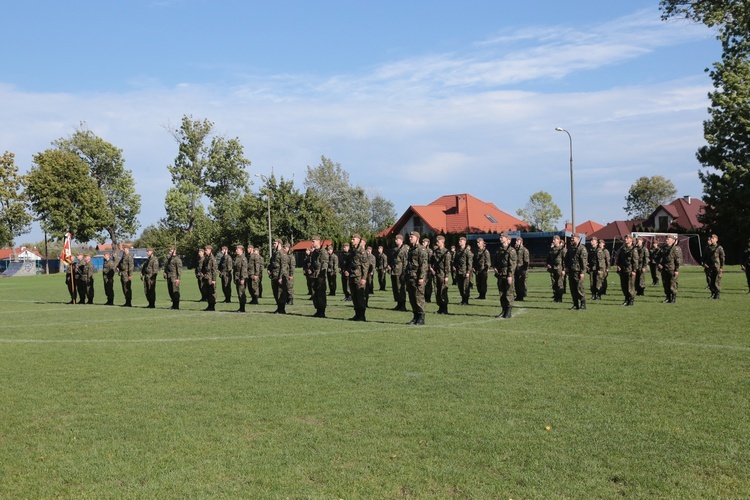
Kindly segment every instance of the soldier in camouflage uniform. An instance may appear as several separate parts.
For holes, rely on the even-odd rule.
[[[635,291],[637,296],[645,296],[646,278],[646,271],[648,263],[650,259],[650,253],[648,249],[644,244],[644,241],[642,237],[638,236],[635,240],[635,248],[638,254],[639,263],[635,277]]]
[[[599,291],[599,298],[600,300],[602,295],[606,295],[607,289],[608,280],[608,276],[610,269],[611,261],[611,257],[609,251],[606,247],[606,243],[604,239],[599,239],[599,248],[602,254],[604,265],[601,284]]]
[[[386,291],[386,280],[388,264],[388,260],[384,250],[383,246],[379,246],[377,256],[376,255],[377,263],[376,268],[378,275],[379,291]]]
[[[369,304],[369,296],[374,293],[374,284],[376,268],[377,264],[377,260],[375,256],[372,252],[372,247],[367,245],[366,250],[368,261],[368,272],[367,276],[366,297],[366,304]]]
[[[432,255],[430,269],[435,285],[435,295],[438,308],[437,314],[448,314],[448,290],[451,268],[451,262],[450,253],[445,247],[445,236],[439,235],[436,239],[437,246]]]
[[[620,279],[621,289],[625,299],[622,306],[634,306],[635,282],[637,271],[640,267],[639,254],[636,248],[633,244],[633,240],[630,234],[623,235],[624,243],[618,252],[616,259],[617,269]]]
[[[195,270],[195,274],[198,284],[200,296],[199,302],[207,301],[206,291],[204,288],[204,283],[202,275],[202,271],[204,263],[205,256],[205,252],[203,248],[198,248],[198,257]]]
[[[206,298],[208,305],[204,310],[207,311],[215,311],[215,306],[217,298],[216,284],[218,276],[217,262],[212,253],[212,246],[207,244],[203,252],[205,253],[201,273],[203,281],[203,288],[206,293]]]
[[[170,247],[168,256],[164,266],[164,271],[163,275],[167,282],[168,293],[172,302],[171,310],[179,310],[180,300],[180,285],[182,270],[182,263],[181,259],[177,253],[175,247]]]
[[[429,271],[429,262],[431,261],[433,252],[432,248],[430,248],[430,242],[429,238],[423,238],[421,243],[423,247],[427,253],[428,261],[428,271],[427,276],[425,280],[424,293],[425,303],[431,303],[432,294],[434,289],[432,275]]]
[[[708,239],[708,251],[704,259],[704,264],[709,271],[711,299],[719,299],[721,291],[721,282],[725,260],[725,253],[723,247],[718,244],[718,235],[712,234]]]
[[[311,267],[311,261],[312,245],[305,249],[305,255],[303,258],[303,262],[302,267],[306,282],[307,290],[307,295],[309,296],[309,300],[312,300],[313,290],[312,290]]]
[[[502,232],[500,238],[501,244],[494,256],[492,264],[497,281],[502,311],[497,318],[508,319],[512,318],[512,310],[514,303],[514,285],[513,283],[517,265],[518,253],[510,244],[511,240],[507,232]]]
[[[586,310],[585,287],[585,273],[588,254],[584,245],[580,245],[581,235],[577,233],[572,235],[565,257],[565,275],[568,277],[573,303],[571,310]]]
[[[233,279],[236,289],[239,306],[237,312],[246,312],[246,284],[248,280],[248,262],[244,253],[244,245],[237,245],[235,249],[235,256],[233,264]]]
[[[469,305],[470,291],[470,279],[472,270],[473,256],[466,244],[466,238],[462,236],[459,240],[459,248],[456,252],[452,265],[452,267],[456,274],[456,281],[461,298],[461,303],[458,305]]]
[[[130,254],[130,247],[126,245],[127,246],[123,246],[123,250],[117,269],[120,276],[122,288],[125,300],[124,307],[132,307],[132,275],[134,268],[133,258]]]
[[[326,288],[329,260],[329,255],[327,251],[321,248],[321,239],[318,235],[312,237],[312,251],[310,255],[310,275],[313,293],[312,299],[316,312],[312,317],[322,318],[326,317],[325,312],[327,304]]]
[[[673,234],[667,235],[666,243],[660,252],[659,268],[661,272],[663,287],[667,298],[662,302],[667,303],[675,303],[678,289],[679,270],[682,264],[682,254],[681,250],[677,244],[677,236]]]
[[[148,258],[141,268],[141,279],[143,282],[145,295],[148,303],[147,308],[155,308],[156,294],[156,280],[159,270],[159,264],[158,259],[154,254],[153,248],[148,248],[147,251]]]
[[[85,260],[83,254],[79,253],[76,258],[74,275],[75,277],[75,287],[78,292],[78,304],[85,304],[86,302],[88,290],[88,275],[85,266]]]
[[[281,239],[275,239],[273,245],[273,250],[268,267],[268,274],[271,281],[273,294],[278,308],[273,312],[276,314],[286,314],[285,308],[287,304],[287,298],[286,280],[288,269],[288,255],[283,251]]]
[[[658,243],[656,239],[654,239],[651,245],[648,264],[650,269],[652,280],[651,286],[655,286],[659,284],[658,270],[658,266],[660,258],[659,254],[660,250]]]
[[[328,278],[329,296],[336,296],[337,280],[337,274],[339,270],[339,260],[337,255],[334,251],[333,245],[331,243],[327,248],[329,259],[329,263],[327,271]]]
[[[472,264],[472,269],[476,277],[476,286],[478,294],[476,298],[478,300],[485,300],[487,291],[489,270],[492,265],[492,260],[483,238],[478,238],[476,242],[477,244],[477,252],[473,255]]]
[[[406,324],[413,325],[425,325],[425,299],[424,292],[428,274],[429,264],[429,257],[426,248],[420,244],[420,234],[415,231],[409,235],[410,247],[407,257],[406,272],[406,286],[409,299],[413,314],[413,319]]]
[[[599,291],[599,285],[598,280],[599,276],[599,255],[597,255],[598,249],[598,238],[592,237],[589,243],[589,250],[587,258],[587,264],[586,268],[589,275],[590,291],[591,293],[590,300],[597,300]]]
[[[341,258],[340,256],[339,263],[341,277],[342,289],[344,296],[344,301],[351,301],[351,293],[349,287],[349,279],[347,274],[349,267],[349,259],[351,255],[350,247],[349,243],[344,243],[342,247]]]
[[[102,272],[105,295],[108,301],[104,304],[110,306],[114,305],[114,280],[117,265],[109,252],[104,252],[104,262]]]
[[[247,285],[251,300],[248,304],[257,305],[260,294],[260,281],[264,271],[263,261],[260,255],[252,245],[248,245],[247,262],[248,260],[248,276]]]
[[[405,305],[406,301],[405,278],[405,272],[408,249],[408,245],[403,245],[403,236],[399,234],[395,238],[395,248],[391,253],[390,262],[388,268],[391,274],[391,281],[394,300],[397,304],[393,309],[397,311],[407,311]]]
[[[523,244],[523,239],[519,236],[516,240],[516,245],[515,247],[517,255],[515,275],[514,277],[515,283],[515,300],[523,301],[527,294],[527,287],[528,271],[530,263],[530,257],[528,249]]]
[[[260,253],[260,247],[254,247],[254,254],[258,262],[259,268],[260,270],[258,276],[258,281],[257,285],[258,293],[257,297],[259,299],[263,298],[263,277],[264,275],[263,271],[265,268],[264,260]]]
[[[222,290],[224,297],[224,303],[231,303],[232,284],[233,280],[232,276],[233,266],[233,260],[228,251],[228,246],[223,246],[221,250],[221,254],[218,261],[218,271],[220,278]]]
[[[349,280],[349,287],[354,308],[355,314],[350,320],[357,321],[366,321],[365,313],[366,309],[365,294],[369,264],[366,252],[364,240],[356,233],[352,235],[350,253],[348,259],[348,269],[345,274]]]
[[[296,266],[296,259],[293,252],[291,251],[290,242],[285,242],[283,248],[288,257],[288,266],[286,279],[287,297],[287,305],[293,305],[294,301],[294,273]]]
[[[563,301],[562,297],[564,293],[564,263],[565,249],[562,240],[558,235],[554,235],[546,261],[546,267],[551,279],[551,284],[553,292],[553,302],[562,303]]]

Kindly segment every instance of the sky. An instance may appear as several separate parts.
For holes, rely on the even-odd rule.
[[[322,155],[342,165],[354,183],[393,202],[399,216],[411,205],[425,205],[446,194],[469,193],[513,215],[537,191],[548,191],[563,213],[559,226],[570,220],[570,140],[560,127],[571,133],[574,170],[576,224],[590,219],[603,224],[627,217],[623,208],[629,187],[641,176],[663,175],[674,183],[680,196],[702,196],[695,152],[703,145],[702,122],[706,119],[711,82],[704,70],[720,58],[720,45],[708,28],[682,20],[661,21],[657,1],[529,0],[524,2],[421,0],[342,1],[138,0],[119,2],[38,0],[31,2],[3,2],[0,10],[3,20],[0,43],[4,55],[0,70],[0,151],[14,152],[21,173],[31,168],[33,155],[49,148],[54,140],[71,135],[82,121],[100,137],[120,148],[142,198],[141,230],[165,216],[164,197],[172,182],[167,168],[177,155],[177,144],[168,132],[186,115],[212,121],[217,134],[240,139],[253,173],[291,178],[302,191],[307,167],[319,166]],[[43,237],[37,224],[29,234],[17,238],[15,243],[40,241]]]

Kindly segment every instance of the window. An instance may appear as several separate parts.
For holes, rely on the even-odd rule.
[[[489,214],[485,214],[485,216],[491,223],[496,224],[498,223],[496,219],[491,215]]]
[[[659,216],[658,219],[658,229],[661,230],[667,230],[669,225],[668,218],[668,216]]]

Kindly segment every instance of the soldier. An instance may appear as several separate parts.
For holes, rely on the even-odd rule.
[[[590,245],[587,260],[587,264],[586,269],[589,274],[590,288],[591,295],[590,300],[597,300],[599,291],[599,286],[598,282],[599,274],[599,256],[597,255],[598,249],[598,238],[592,237],[590,241]]]
[[[573,303],[571,310],[586,310],[584,279],[588,255],[584,245],[580,244],[581,235],[575,232],[571,238],[568,248],[565,255],[565,274],[570,282],[570,286]]]
[[[283,251],[281,239],[275,239],[273,243],[273,250],[268,267],[268,274],[271,281],[272,289],[277,308],[273,314],[286,314],[285,308],[287,303],[287,298],[286,280],[288,269],[288,255]]]
[[[246,285],[248,278],[248,263],[244,253],[244,245],[237,245],[235,251],[235,256],[233,264],[233,279],[235,284],[239,305],[237,312],[246,312]]]
[[[355,233],[351,239],[351,248],[348,260],[349,267],[345,274],[349,280],[349,286],[355,313],[355,315],[349,320],[358,321],[366,321],[365,311],[366,311],[365,293],[369,264],[365,248],[365,244],[359,234]]]
[[[740,268],[746,273],[746,279],[748,287],[748,292],[750,295],[750,241],[749,239],[746,250],[744,251],[742,263]]]
[[[527,294],[527,287],[528,271],[530,263],[530,257],[528,249],[523,244],[523,238],[519,237],[516,240],[516,245],[515,247],[517,255],[516,267],[514,279],[515,279],[515,288],[516,296],[514,300],[523,301]]]
[[[406,286],[413,314],[412,320],[406,324],[413,325],[425,325],[425,302],[424,291],[428,274],[429,262],[429,257],[426,248],[419,242],[420,234],[415,231],[409,235],[410,247],[407,257],[406,272]]]
[[[265,268],[264,260],[260,252],[260,247],[255,247],[253,252],[256,259],[259,267],[257,285],[257,298],[261,299],[263,295],[263,271]]]
[[[170,309],[175,310],[179,310],[180,302],[180,285],[182,270],[182,263],[181,258],[177,255],[176,248],[173,246],[170,247],[168,256],[165,262],[163,276],[167,282],[168,293],[172,302]]]
[[[369,295],[374,294],[374,288],[375,274],[377,266],[377,260],[375,256],[372,252],[372,247],[367,245],[366,250],[368,261],[367,288],[366,286],[366,304],[370,305],[369,304]]]
[[[262,259],[255,249],[252,245],[248,245],[248,253],[247,257],[248,265],[248,278],[247,283],[251,298],[250,305],[258,305],[260,281],[263,271],[263,264]]]
[[[607,280],[610,268],[611,258],[609,251],[606,247],[606,243],[604,239],[599,239],[599,248],[602,253],[603,260],[604,266],[600,290],[599,291],[599,298],[600,300],[602,295],[606,295],[607,289],[608,280]]]
[[[433,291],[433,278],[432,274],[428,270],[427,276],[425,280],[424,293],[425,303],[431,303],[431,299]],[[429,263],[431,262],[433,251],[430,247],[430,242],[429,238],[422,238],[422,244],[423,248],[427,251],[428,265],[429,270]]]
[[[201,273],[203,281],[203,288],[206,294],[206,298],[208,305],[203,311],[215,311],[215,306],[217,298],[216,283],[218,276],[217,263],[215,258],[212,253],[212,245],[206,245],[204,252],[203,266],[201,270]]]
[[[294,273],[296,266],[296,259],[293,252],[291,251],[290,242],[285,242],[283,248],[288,257],[288,261],[287,266],[288,266],[286,279],[285,280],[287,291],[287,305],[293,305],[294,301]]]
[[[658,241],[654,239],[651,246],[649,258],[649,262],[648,262],[652,279],[651,286],[655,286],[659,284],[658,270],[658,266],[660,258]]]
[[[408,246],[403,244],[403,236],[399,234],[395,236],[395,248],[391,253],[390,261],[388,268],[391,274],[391,281],[393,297],[396,305],[392,310],[401,311],[407,311],[405,304],[406,300],[405,279],[405,272],[408,250]]]
[[[384,250],[383,246],[379,246],[377,256],[377,263],[376,267],[378,275],[379,291],[386,291],[386,280],[388,264],[388,260]]]
[[[126,244],[123,248],[122,255],[118,264],[117,269],[119,273],[123,292],[125,300],[124,307],[132,307],[132,275],[134,268],[133,258],[130,254],[130,247]]]
[[[456,253],[453,262],[452,267],[456,275],[456,281],[462,301],[459,305],[469,305],[470,289],[470,281],[473,259],[471,252],[467,247],[466,242],[466,238],[462,236],[459,240],[459,248]]]
[[[203,248],[198,248],[198,259],[196,264],[195,273],[196,279],[197,279],[200,296],[199,302],[203,302],[207,300],[206,293],[203,283],[202,270],[204,262],[205,256],[205,252]]]
[[[321,248],[321,238],[315,234],[312,239],[313,248],[310,257],[310,275],[313,293],[312,298],[316,312],[312,317],[321,318],[326,318],[325,312],[327,304],[326,287],[329,258],[328,252]]]
[[[456,284],[456,276],[455,269],[452,264],[454,261],[456,253],[456,249],[455,245],[450,246],[449,255],[451,267],[451,283],[454,287]]]
[[[547,257],[546,264],[547,271],[550,275],[553,294],[553,302],[558,303],[563,303],[562,297],[564,293],[564,285],[563,281],[564,273],[564,260],[565,250],[561,239],[558,235],[554,235],[550,246],[550,250]]]
[[[678,289],[679,268],[682,264],[682,253],[680,248],[676,245],[677,237],[674,233],[666,236],[666,243],[660,252],[659,268],[661,272],[662,282],[666,297],[663,303],[675,303]]]
[[[104,253],[104,262],[102,272],[105,295],[107,299],[106,305],[110,306],[114,305],[114,278],[117,266],[109,251]]]
[[[333,245],[331,243],[327,248],[329,259],[329,263],[327,271],[328,284],[329,290],[329,296],[335,296],[337,287],[337,273],[339,269],[339,260],[337,255],[334,251]]]
[[[431,262],[430,271],[433,276],[435,287],[435,295],[438,308],[437,314],[448,314],[448,287],[451,269],[451,264],[450,253],[445,247],[445,236],[439,235],[436,239],[437,246],[432,255]]]
[[[144,285],[144,290],[148,303],[147,308],[155,308],[156,292],[156,280],[159,269],[159,264],[158,259],[154,254],[153,248],[148,248],[147,251],[148,258],[141,268],[141,279]]]
[[[718,235],[712,234],[708,239],[708,251],[704,260],[704,265],[709,271],[711,299],[719,299],[721,291],[721,281],[723,272],[723,268],[725,260],[725,253],[723,247],[718,244]]]
[[[85,267],[85,260],[82,253],[79,253],[76,257],[74,274],[75,278],[75,287],[78,292],[78,304],[85,304],[88,291],[88,285],[87,287],[88,279]]]
[[[635,279],[637,271],[640,265],[638,250],[634,247],[632,237],[629,233],[623,236],[624,244],[617,253],[616,261],[618,274],[619,274],[621,287],[625,300],[621,306],[633,306],[635,293]]]
[[[477,251],[472,260],[472,269],[475,275],[477,292],[478,292],[477,300],[485,300],[487,291],[489,270],[492,265],[492,260],[485,242],[482,238],[478,238],[476,242],[477,244]]]
[[[232,257],[229,255],[227,246],[222,246],[221,253],[218,263],[218,272],[220,277],[222,290],[224,297],[224,303],[231,303],[232,284],[233,278],[232,279],[233,263]]]
[[[514,296],[515,288],[513,283],[516,272],[518,255],[517,250],[510,245],[511,237],[505,232],[501,232],[500,239],[501,244],[494,256],[492,265],[497,281],[502,311],[497,317],[503,319],[510,319],[512,316],[512,310],[514,303]]]
[[[645,296],[646,276],[646,268],[650,259],[650,253],[648,249],[645,245],[642,237],[638,236],[635,240],[635,248],[638,254],[639,265],[636,271],[635,280],[635,291],[637,296]]]
[[[345,243],[342,247],[342,253],[339,262],[341,277],[342,286],[342,290],[344,294],[344,301],[351,301],[351,293],[349,289],[349,279],[347,274],[349,267],[349,259],[351,255],[349,243]]]
[[[311,261],[312,245],[305,249],[305,255],[303,259],[303,273],[305,277],[306,281],[307,289],[307,295],[309,296],[309,300],[312,300],[313,290],[312,290],[311,267]]]

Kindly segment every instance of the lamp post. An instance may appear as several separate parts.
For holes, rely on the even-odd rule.
[[[270,196],[271,196],[270,191],[268,188],[269,179],[264,175],[256,173],[255,176],[260,178],[266,185],[266,191],[268,207],[268,229],[269,251],[269,259],[272,254],[272,240],[271,219]]]
[[[575,220],[574,195],[574,185],[573,162],[573,153],[572,138],[570,133],[565,129],[560,127],[556,127],[555,130],[559,132],[564,132],[568,135],[569,139],[570,147],[570,180],[571,202],[571,234],[575,233],[576,229]]]

